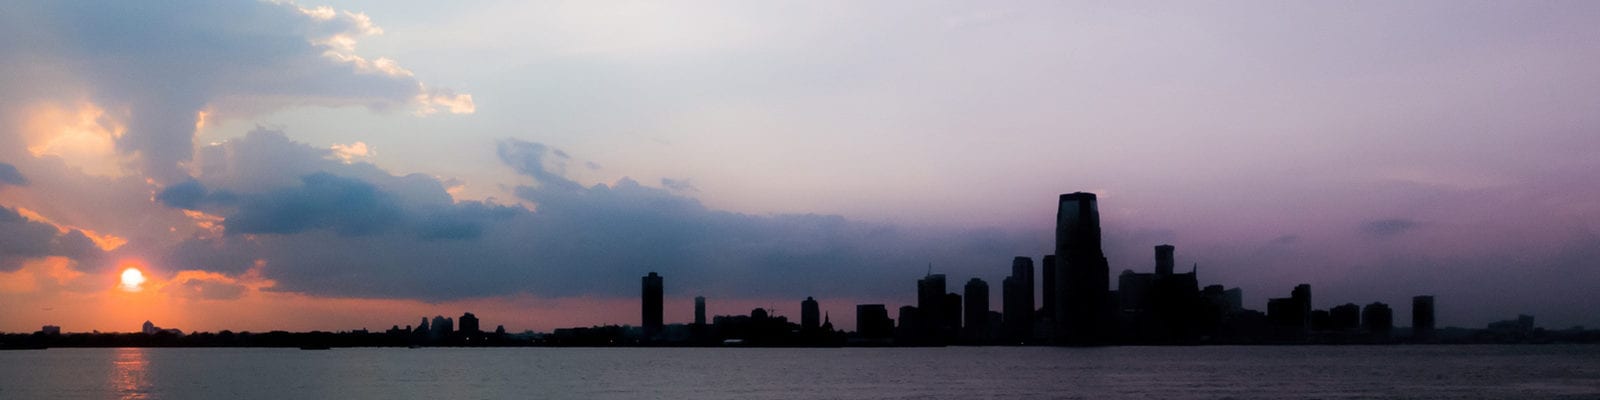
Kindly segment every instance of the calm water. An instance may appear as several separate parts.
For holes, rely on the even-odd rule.
[[[416,398],[441,399],[511,398],[724,399],[795,398],[1132,398],[1334,399],[1351,398],[1600,398],[1600,346],[1460,346],[1224,347],[1062,349],[1058,348],[807,349],[563,349],[541,348],[493,349],[337,349],[317,352],[294,349],[53,349],[41,351],[0,351],[0,399],[144,399]]]

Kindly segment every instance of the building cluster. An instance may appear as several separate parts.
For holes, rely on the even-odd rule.
[[[653,272],[643,278],[643,341],[650,344],[712,341],[806,343],[804,338],[842,340],[851,345],[1047,344],[1062,345],[1248,343],[1354,343],[1387,342],[1399,339],[1425,341],[1434,339],[1434,297],[1417,295],[1412,302],[1412,332],[1403,338],[1396,336],[1392,309],[1383,303],[1341,305],[1328,310],[1313,309],[1310,284],[1297,285],[1288,297],[1269,299],[1266,313],[1243,308],[1243,290],[1219,285],[1200,286],[1197,264],[1185,272],[1177,272],[1174,245],[1155,245],[1152,272],[1122,271],[1112,289],[1109,263],[1103,252],[1096,194],[1079,192],[1059,196],[1054,254],[1042,256],[1037,276],[1033,257],[1021,256],[1012,259],[1010,275],[1002,280],[999,311],[990,306],[990,284],[975,277],[962,284],[960,293],[952,292],[946,275],[929,272],[916,282],[916,303],[891,312],[884,304],[861,304],[856,307],[857,331],[848,335],[833,335],[831,329],[820,330],[815,299],[803,300],[799,326],[759,308],[747,316],[719,316],[706,326],[703,297],[696,298],[696,323],[686,326],[664,326],[662,318],[663,277]],[[1037,287],[1042,302],[1035,305]]]
[[[435,316],[431,320],[427,317],[421,317],[420,321],[414,328],[411,324],[403,327],[396,325],[385,331],[384,334],[393,338],[402,338],[411,345],[473,346],[491,344],[504,338],[506,334],[504,327],[499,325],[493,332],[485,332],[480,327],[480,321],[472,312],[466,312],[457,319],[441,316]]]

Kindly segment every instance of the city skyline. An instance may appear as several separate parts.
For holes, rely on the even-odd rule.
[[[1006,281],[1023,255],[1033,264],[1033,302],[1086,303],[1041,283],[1090,276],[1115,289],[1127,269],[1152,287],[1188,283],[1154,278],[1153,262],[1179,276],[1199,264],[1199,285],[1218,282],[1243,291],[1243,308],[1268,310],[1273,298],[1311,313],[1347,304],[1389,304],[1397,325],[1409,325],[1414,295],[1438,296],[1433,325],[1475,327],[1529,313],[1547,327],[1600,326],[1600,233],[1599,81],[1589,70],[1600,61],[1600,5],[1479,3],[1196,5],[923,2],[820,6],[732,2],[703,7],[490,1],[465,4],[333,0],[322,2],[8,2],[0,7],[0,208],[0,332],[125,330],[149,321],[187,331],[377,329],[424,315],[473,314],[518,331],[627,322],[640,315],[638,278],[653,270],[669,280],[660,301],[664,323],[694,320],[693,298],[705,297],[707,318],[764,308],[801,322],[799,300],[812,296],[833,325],[855,330],[857,305],[879,304],[896,321],[905,305],[964,310],[970,279],[986,282],[988,309],[1004,313]],[[1096,254],[1071,253],[1075,241],[1056,241],[1061,204],[1046,199],[1077,190],[1098,200]],[[1316,288],[1310,310],[1293,301],[1292,288],[1306,282]],[[945,287],[921,297],[908,284],[931,274]],[[1151,245],[1179,248],[1173,262],[1151,260]],[[1098,318],[1078,309],[1051,309],[1080,320]]]

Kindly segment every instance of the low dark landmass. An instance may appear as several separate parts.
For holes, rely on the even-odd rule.
[[[362,330],[335,332],[235,332],[229,331],[182,334],[173,332],[143,333],[0,333],[0,349],[14,350],[54,348],[139,347],[261,347],[274,348],[435,347],[915,347],[957,345],[966,346],[1047,346],[1051,343],[1009,343],[975,342],[927,343],[862,338],[854,332],[832,331],[802,332],[798,330],[777,334],[734,337],[710,334],[699,340],[692,336],[668,340],[642,341],[639,328],[628,326],[598,326],[586,328],[559,329],[551,333],[515,333],[452,334],[436,337],[401,331],[373,332]],[[1244,338],[1212,338],[1183,343],[1111,343],[1106,345],[1411,345],[1436,344],[1551,344],[1600,343],[1600,331],[1577,328],[1562,330],[1535,329],[1522,332],[1500,331],[1485,329],[1444,328],[1437,331],[1433,339],[1421,340],[1410,337],[1377,337],[1361,332],[1321,332],[1294,339]]]

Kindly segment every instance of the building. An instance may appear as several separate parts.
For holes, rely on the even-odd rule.
[[[1330,329],[1336,331],[1352,331],[1357,329],[1361,326],[1360,311],[1360,306],[1352,303],[1348,303],[1330,308]]]
[[[1393,327],[1393,313],[1391,308],[1386,304],[1379,302],[1374,302],[1364,307],[1362,311],[1362,327],[1370,334],[1376,338],[1382,339],[1389,337]]]
[[[1173,273],[1175,246],[1163,244],[1154,247],[1155,268],[1153,273],[1137,273],[1127,269],[1118,276],[1118,288],[1114,299],[1117,321],[1124,328],[1122,340],[1127,341],[1158,343],[1189,342],[1198,338],[1202,331],[1211,331],[1221,317],[1220,311],[1203,301],[1199,288],[1197,274],[1197,265],[1188,273]],[[1216,297],[1221,297],[1224,291],[1218,286],[1213,290]]]
[[[454,332],[454,321],[450,318],[437,315],[432,320],[432,321],[428,335],[430,339],[436,340],[448,337]]]
[[[642,278],[642,319],[641,323],[645,340],[653,340],[661,334],[664,325],[663,320],[663,301],[664,289],[663,278],[655,272],[651,272]]]
[[[1055,253],[1062,270],[1055,278],[1059,292],[1055,297],[1056,336],[1058,342],[1066,344],[1092,344],[1104,342],[1109,338],[1111,307],[1109,303],[1109,267],[1101,246],[1101,234],[1096,196],[1092,193],[1079,192],[1059,195]]]
[[[701,296],[697,296],[695,299],[695,317],[694,324],[702,326],[706,324],[706,308],[705,297]]]
[[[1412,302],[1412,321],[1413,337],[1417,339],[1429,339],[1433,338],[1435,331],[1435,315],[1434,296],[1427,295],[1413,297]]]
[[[463,335],[474,336],[481,333],[480,325],[480,321],[474,314],[467,312],[462,315],[459,319],[459,330]]]
[[[910,326],[912,336],[924,340],[932,340],[943,336],[943,332],[948,325],[945,320],[947,313],[945,309],[946,277],[942,274],[930,274],[919,280],[917,284],[918,290],[917,304],[915,309],[917,313]],[[901,325],[905,326],[907,322],[902,314]]]
[[[1038,315],[1044,319],[1054,321],[1054,312],[1056,301],[1056,294],[1059,288],[1059,282],[1056,277],[1059,271],[1057,259],[1056,255],[1046,255],[1041,259],[1040,286],[1041,296]]]
[[[882,304],[862,304],[857,306],[856,316],[857,320],[857,332],[860,337],[868,339],[885,339],[893,336],[893,322],[889,317],[886,307]]]
[[[809,296],[801,303],[801,329],[807,331],[811,331],[820,328],[820,312],[818,302]]]
[[[959,337],[963,324],[963,309],[964,305],[961,294],[953,293],[945,293],[941,311],[945,314],[941,319],[944,324],[940,331],[942,337],[946,343],[954,342]]]
[[[989,313],[990,309],[989,304],[990,296],[988,283],[978,278],[972,278],[965,284],[963,293],[965,318],[963,335],[968,341],[983,342],[989,341],[989,332],[990,328]]]
[[[1003,337],[1007,343],[1016,344],[1031,341],[1034,316],[1034,278],[1032,258],[1019,256],[1014,258],[1012,266],[1012,273],[1002,281],[1002,305]]]

